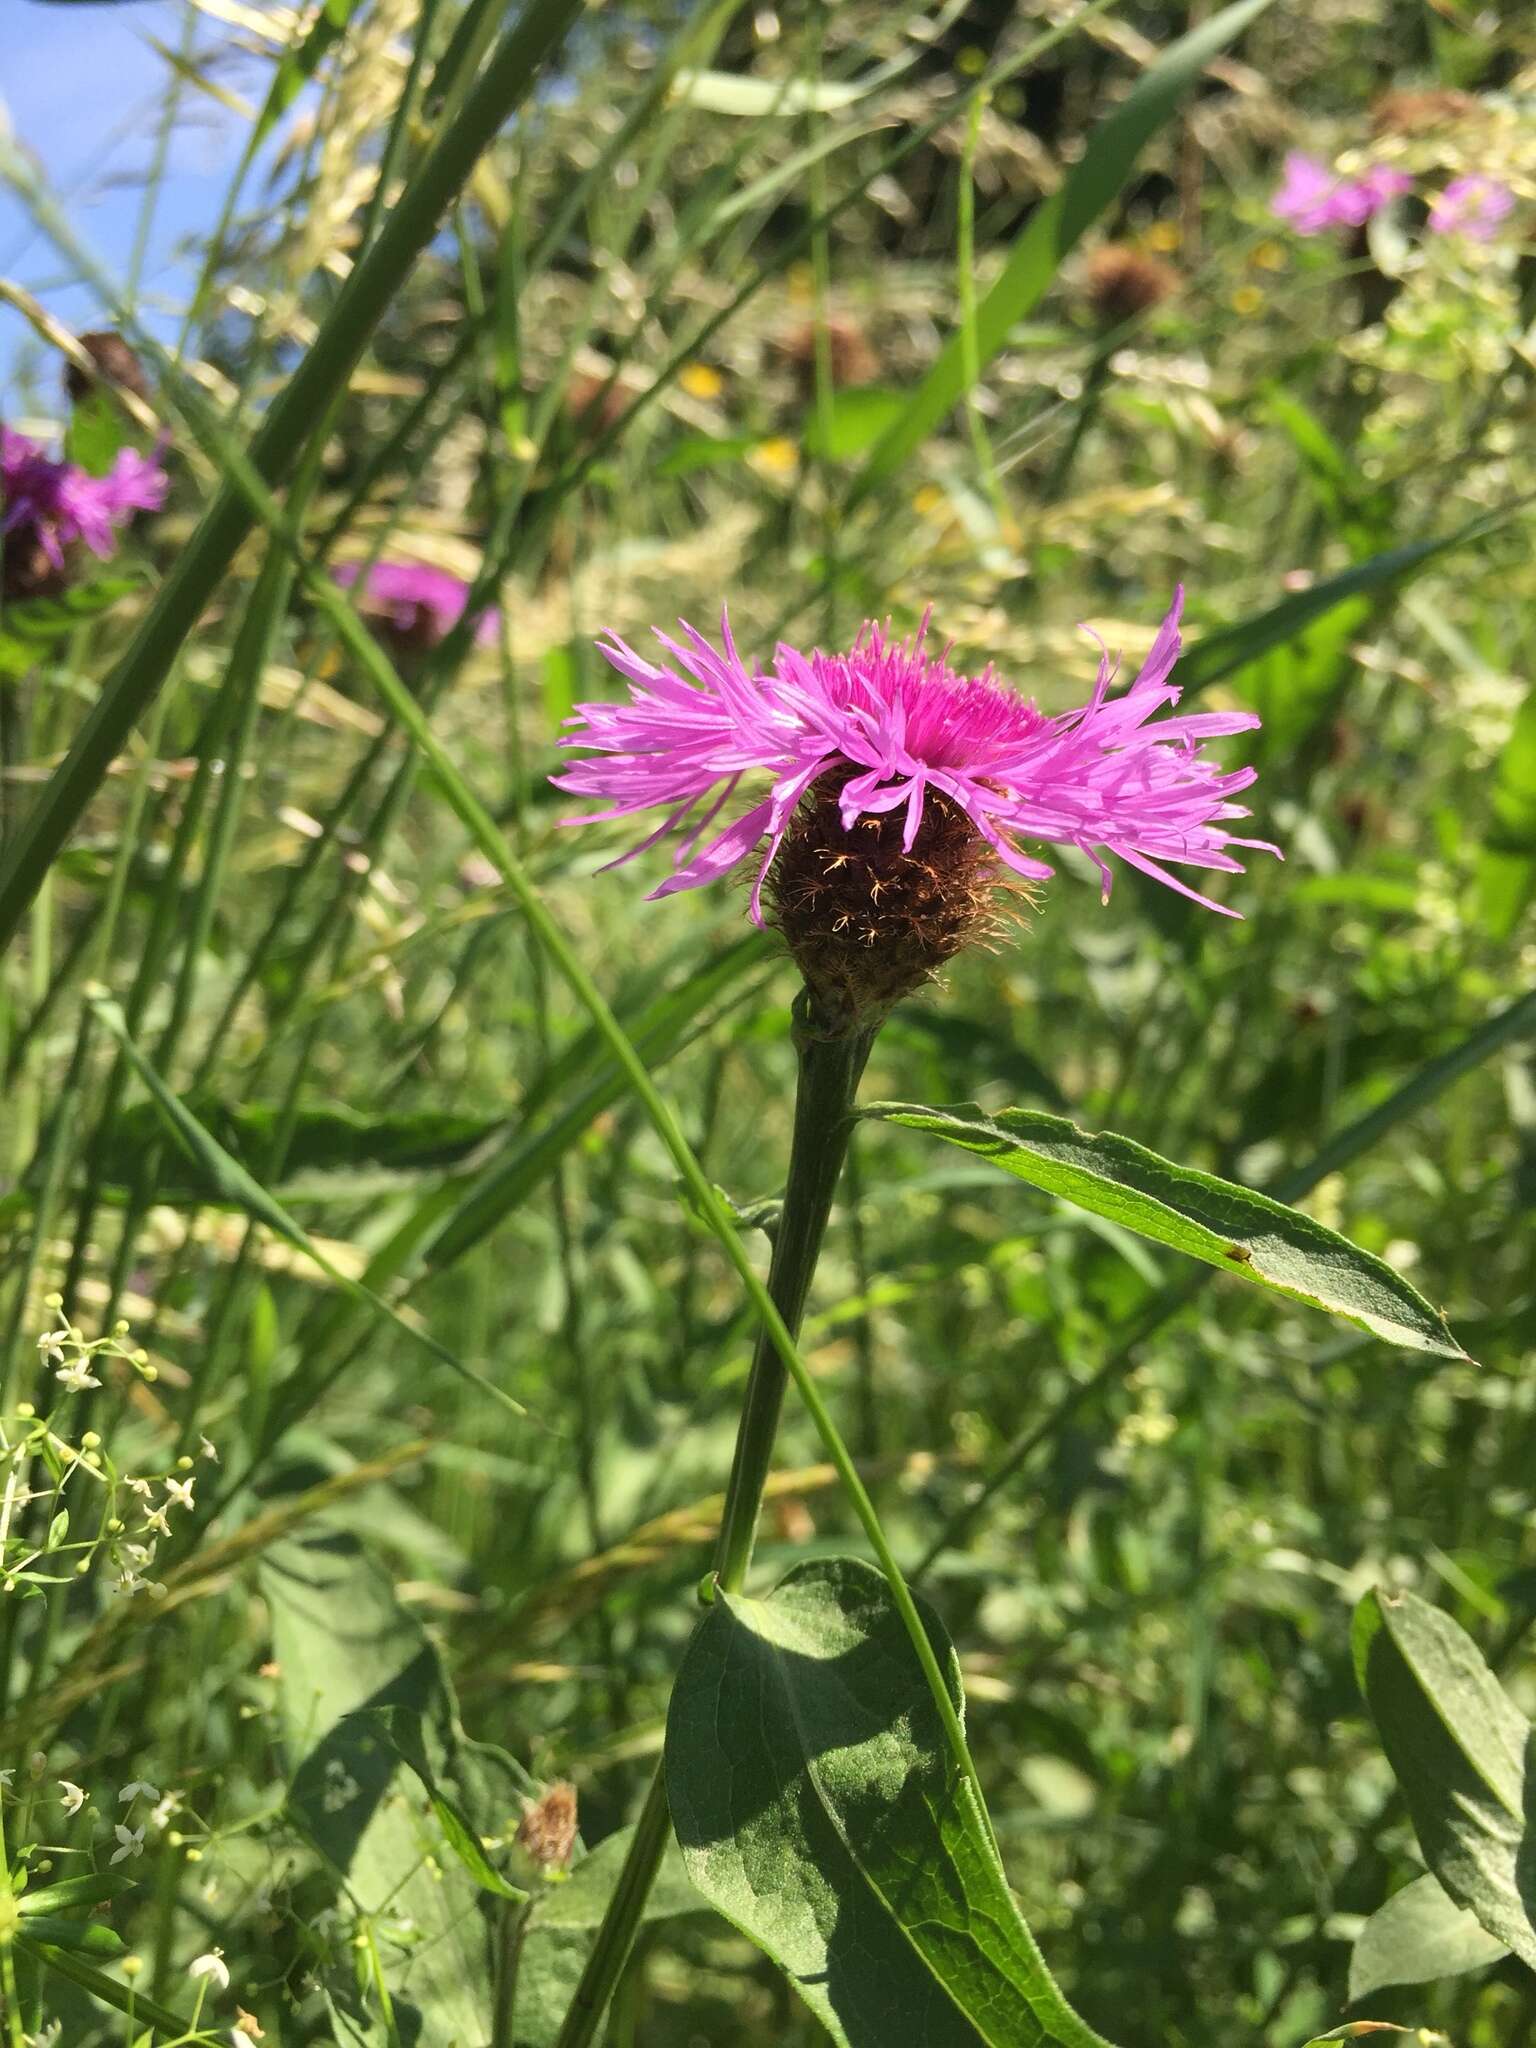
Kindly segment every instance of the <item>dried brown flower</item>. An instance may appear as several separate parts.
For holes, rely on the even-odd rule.
[[[561,1869],[568,1863],[575,1843],[578,1821],[577,1796],[574,1786],[567,1781],[555,1781],[526,1811],[517,1829],[516,1842],[542,1870]]]
[[[1179,273],[1166,261],[1128,243],[1108,243],[1096,251],[1088,262],[1085,285],[1086,297],[1097,323],[1112,328],[1149,311],[1170,297],[1180,285]]]

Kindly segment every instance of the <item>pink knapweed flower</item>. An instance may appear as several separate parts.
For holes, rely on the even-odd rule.
[[[1360,227],[1394,197],[1411,190],[1412,180],[1405,173],[1383,166],[1371,167],[1356,180],[1343,179],[1314,158],[1293,151],[1284,158],[1282,182],[1271,201],[1272,211],[1305,237],[1336,227]]]
[[[437,646],[462,616],[469,596],[469,584],[450,573],[427,564],[379,561],[368,568],[361,607],[390,628],[399,638],[419,647]],[[475,640],[483,645],[495,640],[498,629],[497,611],[488,607],[475,621]],[[334,580],[345,587],[355,585],[361,572],[360,564],[342,563],[333,569]]]
[[[1180,650],[1181,589],[1131,687],[1112,696],[1113,668],[1106,654],[1087,705],[1050,717],[987,671],[968,678],[925,649],[927,622],[905,642],[871,624],[846,653],[804,652],[780,643],[769,666],[747,666],[721,614],[722,651],[684,622],[679,640],[655,631],[667,661],[652,664],[612,633],[597,645],[629,685],[629,702],[578,705],[564,745],[594,750],[551,779],[564,791],[599,799],[602,807],[565,821],[574,825],[662,810],[661,824],[621,861],[676,835],[676,871],[652,893],[658,897],[711,882],[762,849],[752,896],[753,920],[762,924],[762,885],[803,797],[833,789],[842,831],[901,812],[901,850],[911,854],[929,805],[953,821],[959,813],[1001,864],[1026,879],[1046,879],[1053,869],[1021,848],[1019,840],[1076,846],[1098,865],[1107,899],[1112,855],[1212,909],[1236,916],[1170,873],[1163,862],[1242,873],[1230,849],[1265,844],[1230,836],[1224,825],[1248,813],[1231,799],[1256,778],[1251,766],[1224,773],[1204,752],[1204,741],[1252,729],[1260,720],[1247,712],[1209,711],[1157,719],[1181,694],[1168,680]],[[771,777],[769,793],[702,846],[711,827],[747,776]]]
[[[66,549],[78,541],[103,560],[115,553],[118,531],[136,511],[157,511],[164,504],[169,479],[157,463],[130,448],[121,449],[109,474],[96,478],[73,463],[53,459],[30,438],[0,425],[0,537],[33,544],[55,571],[64,570]]]
[[[1471,174],[1451,180],[1432,203],[1428,223],[1430,230],[1439,234],[1458,233],[1481,242],[1491,240],[1499,225],[1512,211],[1516,203],[1514,193],[1501,183],[1481,174]]]

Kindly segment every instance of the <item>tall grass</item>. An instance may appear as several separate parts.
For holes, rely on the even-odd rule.
[[[588,10],[396,1],[266,18],[251,147],[168,322],[147,260],[175,123],[253,26],[186,6],[131,246],[91,251],[37,166],[4,144],[7,182],[144,360],[175,486],[168,510],[134,529],[109,604],[1,616],[0,1443],[0,1667],[5,1853],[32,1888],[102,1873],[3,1955],[6,2041],[224,2040],[241,2011],[277,2043],[553,2043],[657,1757],[761,1323],[795,1374],[757,1553],[759,1577],[835,1543],[920,1578],[962,1652],[969,1744],[1011,1877],[1067,1991],[1125,2043],[1298,2047],[1345,2015],[1349,1939],[1418,1860],[1350,1670],[1349,1602],[1375,1581],[1414,1586],[1458,1615],[1527,1695],[1531,1578],[1532,750],[1530,258],[1523,243],[1298,241],[1266,213],[1280,148],[1367,149],[1369,103],[1389,85],[1463,87],[1478,111],[1370,145],[1424,177],[1491,168],[1528,200],[1532,26],[1393,10],[1384,29],[1323,8],[980,7]],[[1044,1106],[1307,1206],[1443,1304],[1481,1369],[1386,1347],[1213,1278],[1024,1188],[864,1125],[797,1349],[759,1277],[789,1140],[791,972],[729,886],[641,905],[664,854],[600,876],[623,831],[565,832],[548,776],[571,705],[611,689],[592,636],[730,613],[744,649],[920,617],[1053,709],[1078,700],[1098,658],[1082,619],[1135,663],[1178,580],[1191,591],[1186,687],[1264,714],[1257,810],[1288,859],[1233,881],[1234,925],[1122,876],[1106,910],[1070,865],[1000,951],[969,955],[881,1034],[867,1092],[900,1100]],[[669,1863],[606,2023],[613,2048],[823,2039],[766,1960],[687,1895]],[[1528,1973],[1513,1964],[1374,1997],[1370,2015],[1517,2048],[1536,2014]],[[387,559],[432,562],[472,587],[445,637],[391,636],[331,571]],[[566,1918],[520,1915],[484,1876],[539,1889],[518,1823],[554,1780],[575,1782],[583,1843]],[[1174,265],[1170,299],[1106,327],[1084,266],[1111,236]],[[53,331],[40,311],[0,416],[66,425]],[[62,1329],[96,1361],[76,1392],[37,1340]]]

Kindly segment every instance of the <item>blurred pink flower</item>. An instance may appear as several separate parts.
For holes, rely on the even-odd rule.
[[[33,541],[56,572],[65,568],[65,550],[78,541],[103,560],[115,553],[118,531],[136,511],[156,511],[164,504],[169,479],[156,462],[129,448],[121,449],[109,474],[96,478],[73,463],[54,459],[28,437],[0,425],[0,535]]]
[[[450,573],[427,564],[380,561],[368,568],[361,608],[391,628],[401,638],[419,646],[431,647],[439,644],[464,613],[470,585]],[[498,629],[498,615],[493,607],[480,613],[475,623],[475,640],[482,645],[495,641]],[[356,563],[342,563],[333,568],[334,581],[348,588],[356,583],[362,568]]]
[[[1453,179],[1432,202],[1428,224],[1431,231],[1442,234],[1459,233],[1475,241],[1488,241],[1515,206],[1515,196],[1506,186],[1482,174],[1472,174]]]
[[[1405,173],[1383,166],[1372,167],[1355,180],[1342,179],[1315,158],[1293,151],[1285,157],[1283,179],[1272,201],[1272,211],[1303,236],[1315,235],[1335,226],[1360,227],[1395,197],[1410,190],[1413,182]]]
[[[987,671],[969,679],[923,649],[928,619],[910,641],[896,642],[879,626],[867,626],[847,653],[804,652],[780,643],[769,668],[746,666],[721,615],[722,652],[685,622],[680,639],[654,634],[669,661],[654,665],[612,634],[597,645],[629,685],[629,702],[578,705],[565,745],[594,750],[551,779],[564,791],[601,800],[602,807],[565,822],[597,823],[660,808],[663,820],[621,862],[674,834],[676,872],[651,893],[658,897],[711,882],[763,847],[752,898],[753,921],[761,923],[761,888],[798,804],[824,775],[840,775],[839,812],[845,832],[860,819],[903,810],[903,845],[910,852],[922,822],[925,794],[938,792],[962,813],[1003,864],[1025,878],[1044,879],[1054,870],[1021,849],[1019,839],[1077,846],[1097,864],[1108,897],[1112,855],[1210,908],[1235,916],[1167,871],[1163,861],[1242,873],[1229,848],[1266,846],[1228,834],[1225,822],[1248,814],[1230,799],[1256,779],[1251,766],[1224,773],[1204,752],[1203,741],[1256,728],[1253,713],[1211,711],[1151,721],[1181,696],[1168,680],[1180,649],[1181,589],[1130,689],[1111,697],[1114,669],[1104,657],[1088,704],[1050,717]],[[772,777],[770,793],[701,847],[700,843],[748,774]]]

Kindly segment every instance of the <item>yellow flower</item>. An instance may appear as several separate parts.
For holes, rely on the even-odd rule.
[[[691,397],[705,401],[712,400],[719,397],[725,388],[724,379],[716,369],[704,363],[690,363],[681,370],[678,381],[683,391]]]

